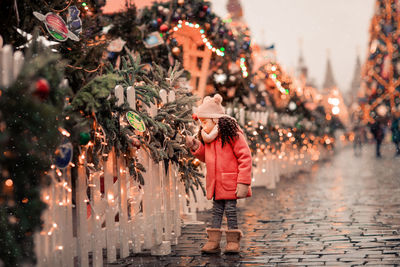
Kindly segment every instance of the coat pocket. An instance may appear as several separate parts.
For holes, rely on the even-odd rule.
[[[225,190],[230,191],[236,190],[237,185],[237,181],[238,173],[222,173],[222,185]]]

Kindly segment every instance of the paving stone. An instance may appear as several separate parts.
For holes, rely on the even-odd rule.
[[[367,147],[361,158],[354,158],[351,150],[342,150],[331,160],[324,163],[319,163],[309,172],[303,172],[291,177],[282,177],[276,189],[253,188],[253,196],[239,206],[239,224],[245,235],[241,242],[242,248],[240,255],[209,255],[201,254],[200,248],[206,241],[205,228],[210,225],[211,215],[209,211],[199,212],[196,217],[205,224],[184,225],[178,245],[172,247],[171,256],[151,256],[149,252],[137,254],[104,266],[208,266],[367,266],[400,266],[400,168],[393,166],[400,166],[400,159],[386,156],[378,162],[373,156],[373,147]],[[393,149],[384,145],[383,149]],[[224,236],[222,246],[226,244]]]

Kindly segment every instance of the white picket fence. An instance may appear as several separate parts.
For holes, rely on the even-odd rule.
[[[87,172],[88,163],[85,158],[85,151],[74,151],[80,155],[80,165],[71,166],[63,170],[53,169],[48,172],[54,182],[48,187],[42,190],[41,197],[48,207],[41,217],[44,222],[42,231],[34,235],[35,249],[39,266],[104,266],[104,255],[107,262],[115,262],[119,258],[127,257],[132,253],[138,253],[148,249],[154,255],[165,255],[170,253],[172,245],[177,244],[181,231],[182,223],[191,223],[196,220],[196,212],[211,208],[211,201],[206,200],[201,190],[196,190],[197,203],[192,195],[186,195],[183,184],[179,180],[177,166],[173,164],[165,167],[164,162],[154,163],[147,153],[142,148],[137,156],[148,172],[143,173],[145,185],[139,188],[139,184],[131,179],[128,169],[125,165],[124,160],[112,151],[107,160],[100,163],[102,170],[97,172]],[[288,151],[286,158],[271,154],[258,154],[254,159],[258,165],[253,171],[253,186],[263,186],[274,189],[281,175],[288,175],[303,169],[308,169],[314,161],[310,159],[310,154],[305,154],[300,160],[297,156],[299,151]],[[12,83],[18,74],[23,62],[22,53],[13,53],[11,46],[5,46],[0,51],[0,84],[6,87]],[[268,113],[249,113],[249,117],[263,125],[267,125]],[[126,100],[132,109],[135,109],[135,89],[129,86],[126,90]],[[160,95],[164,104],[175,100],[174,92],[161,91]],[[123,86],[117,86],[114,91],[120,105],[125,101]],[[72,181],[71,172],[73,167],[77,168],[78,175],[76,181]],[[238,119],[244,125],[245,110],[240,109]],[[158,111],[154,104],[148,111],[154,117]],[[104,188],[100,188],[103,182]]]
[[[88,176],[86,170],[87,164],[84,150],[80,155],[81,163],[78,167],[78,176],[74,188],[71,183],[71,169],[59,170],[52,170],[53,184],[42,192],[43,200],[49,207],[43,215],[43,219],[45,223],[42,231],[35,235],[36,251],[39,266],[73,266],[75,258],[79,266],[89,266],[89,255],[91,255],[92,266],[103,266],[103,249],[106,249],[107,262],[114,262],[117,258],[117,249],[121,258],[149,249],[153,255],[165,255],[170,253],[172,244],[176,244],[181,232],[181,218],[184,213],[190,220],[195,220],[195,211],[206,208],[205,204],[193,203],[191,207],[187,205],[187,198],[183,186],[179,181],[177,167],[173,164],[165,167],[164,162],[156,163],[150,158],[146,151],[141,149],[139,153],[139,161],[143,164],[147,171],[143,173],[145,184],[140,191],[138,184],[129,177],[129,172],[122,158],[117,157],[114,151],[109,154],[108,160],[101,163],[102,171],[93,173]],[[133,87],[128,87],[127,92],[127,100],[131,108],[135,109],[136,102]],[[163,90],[160,94],[164,102],[174,101],[175,96],[172,90],[167,97],[167,92]],[[124,89],[120,86],[116,86],[115,93],[121,105],[124,100]],[[155,116],[158,110],[154,104],[148,111],[151,116]],[[101,180],[104,181],[104,193],[101,192]],[[71,202],[75,194],[75,205]],[[199,199],[201,199],[201,192],[197,192]]]

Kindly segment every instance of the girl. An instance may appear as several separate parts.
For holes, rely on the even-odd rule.
[[[222,218],[225,210],[228,224],[228,229],[226,232],[226,238],[227,244],[225,249],[225,253],[239,253],[240,249],[239,243],[243,234],[238,228],[236,208],[236,199],[252,196],[250,187],[252,162],[251,153],[242,131],[236,121],[236,120],[226,115],[224,109],[221,104],[223,98],[217,93],[213,98],[209,97],[205,97],[202,104],[198,107],[195,115],[201,120],[201,126],[197,140],[189,135],[186,139],[186,144],[191,150],[193,155],[206,164],[207,173],[206,178],[206,183],[207,199],[213,199],[212,218],[212,228],[207,228],[208,242],[202,247],[202,252],[209,253],[216,253],[220,251],[220,242],[222,233],[221,229]]]

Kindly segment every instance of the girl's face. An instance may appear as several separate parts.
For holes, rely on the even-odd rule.
[[[215,125],[215,124],[213,120],[208,118],[199,118],[201,123],[201,126],[208,135],[214,127]]]

